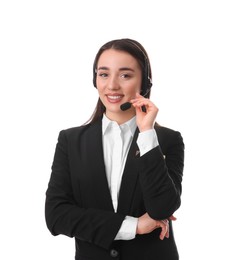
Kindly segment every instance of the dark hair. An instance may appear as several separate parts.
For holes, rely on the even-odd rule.
[[[96,86],[96,78],[97,72],[96,74],[97,64],[99,59],[101,55],[105,50],[112,49],[123,51],[128,53],[134,57],[138,62],[141,68],[142,74],[142,81],[141,94],[148,98],[150,97],[150,89],[152,85],[152,76],[151,67],[148,56],[147,52],[141,44],[135,40],[126,38],[122,38],[124,39],[119,39],[110,41],[104,44],[98,51],[94,60],[93,67],[93,84],[95,88]],[[90,118],[87,122],[88,123],[92,123],[102,116],[106,109],[99,97],[95,110]]]

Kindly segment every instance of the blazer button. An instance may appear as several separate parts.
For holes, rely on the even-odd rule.
[[[117,250],[113,249],[111,249],[110,254],[110,256],[114,258],[118,257],[119,253]]]

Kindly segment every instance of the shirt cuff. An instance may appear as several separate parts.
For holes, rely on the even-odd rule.
[[[136,234],[136,230],[137,226],[138,218],[132,217],[130,216],[126,216],[115,238],[115,240],[130,240],[135,238]]]
[[[142,156],[149,151],[154,148],[158,146],[159,145],[158,140],[158,138],[155,129],[151,129],[143,132],[140,132],[138,137],[137,142],[140,152],[140,156]]]

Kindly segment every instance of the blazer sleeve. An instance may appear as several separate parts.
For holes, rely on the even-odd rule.
[[[71,181],[69,162],[68,145],[67,139],[65,131],[61,131],[59,135],[58,142],[56,146],[51,175],[46,193],[45,208],[45,216],[47,227],[53,235],[57,235],[62,234],[71,237],[76,237],[81,240],[86,241],[107,249],[113,241],[125,217],[123,215],[109,211],[100,210],[92,208],[83,208],[79,206],[77,201],[74,197],[73,190],[73,185]]]
[[[140,172],[140,182],[143,194],[144,202],[146,210],[151,217],[155,219],[165,219],[169,217],[180,207],[181,201],[181,194],[182,190],[181,186],[184,164],[184,146],[183,139],[180,132],[168,129],[166,128],[162,138],[159,138],[159,146],[151,150],[138,159],[137,161]],[[161,135],[157,136],[161,137]]]

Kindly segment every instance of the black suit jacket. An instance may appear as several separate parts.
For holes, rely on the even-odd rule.
[[[45,213],[47,226],[53,235],[63,234],[76,239],[76,259],[85,260],[106,260],[110,259],[131,260],[149,260],[153,259],[164,260],[174,260],[179,258],[173,234],[172,225],[170,221],[170,237],[160,241],[159,236],[161,230],[157,229],[148,235],[137,235],[135,239],[127,241],[113,241],[126,215],[139,217],[146,212],[154,219],[164,219],[169,217],[180,207],[181,187],[184,159],[184,147],[183,140],[179,132],[160,126],[155,126],[160,145],[139,158],[136,141],[139,131],[136,130],[128,155],[123,175],[120,189],[117,213],[114,211],[106,177],[102,143],[102,122],[100,118],[96,123],[69,129],[60,132],[52,166],[52,171],[46,195]]]

